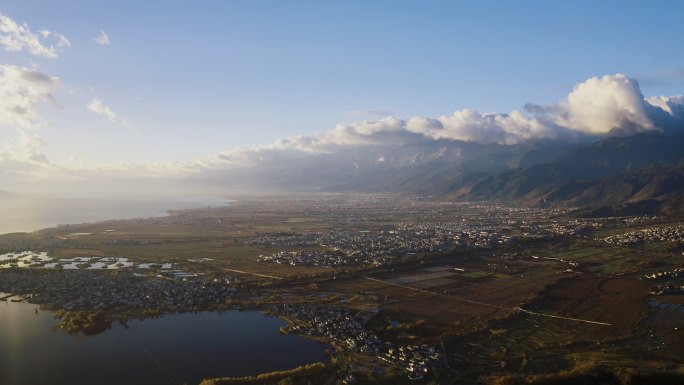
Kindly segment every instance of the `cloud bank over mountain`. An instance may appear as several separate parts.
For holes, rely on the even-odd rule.
[[[104,165],[88,164],[64,166],[51,163],[41,149],[46,145],[39,138],[21,131],[19,141],[0,150],[0,174],[41,175],[41,179],[57,179],[86,181],[107,178],[131,180],[150,179],[180,180],[189,176],[215,171],[274,166],[285,167],[290,163],[296,168],[309,157],[347,151],[373,151],[373,147],[414,146],[468,142],[490,145],[510,146],[544,141],[573,142],[646,132],[684,132],[684,96],[659,96],[644,98],[637,81],[621,74],[590,78],[576,85],[572,91],[558,103],[546,105],[526,104],[522,110],[508,113],[482,113],[469,109],[459,110],[449,115],[403,119],[389,116],[378,120],[339,124],[331,130],[320,133],[286,138],[265,146],[250,148],[235,148],[198,160],[177,163]],[[0,122],[16,126],[20,130],[35,126],[39,118],[35,108],[36,103],[43,101],[53,102],[51,91],[60,85],[59,79],[41,73],[34,69],[12,66],[1,66],[0,89],[4,101],[0,102]],[[112,119],[115,115],[102,106],[90,109]]]
[[[205,166],[214,168],[266,164],[301,158],[311,154],[332,153],[349,148],[369,146],[418,145],[439,141],[459,141],[486,144],[515,145],[544,140],[570,142],[636,134],[642,132],[684,132],[684,96],[660,96],[645,98],[640,89],[638,81],[621,74],[590,78],[580,83],[560,102],[548,105],[527,104],[522,111],[515,111],[508,113],[482,113],[469,109],[458,110],[452,114],[432,118],[426,117],[415,117],[404,119],[389,116],[382,119],[341,124],[328,131],[312,135],[298,136],[279,140],[267,146],[231,149],[206,160]]]
[[[364,121],[338,125],[332,130],[312,136],[299,136],[279,141],[265,148],[278,149],[293,149],[301,151],[330,151],[340,146],[385,144],[404,144],[434,140],[454,140],[483,143],[516,144],[539,139],[570,140],[586,137],[624,136],[640,132],[681,129],[684,122],[684,96],[662,96],[644,99],[637,81],[621,74],[591,78],[577,85],[561,103],[544,106],[527,104],[524,111],[514,111],[510,113],[482,113],[469,109],[459,110],[450,115],[445,115],[434,118],[414,117],[407,120],[389,117],[375,121]]]

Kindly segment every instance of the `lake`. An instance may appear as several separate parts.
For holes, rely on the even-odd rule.
[[[289,369],[301,365],[319,361],[327,362],[328,358],[324,352],[330,346],[301,336],[279,334],[279,327],[286,324],[282,319],[269,317],[257,311],[204,312],[175,314],[152,319],[128,321],[128,328],[117,323],[109,330],[94,336],[72,335],[52,330],[57,323],[50,311],[41,311],[33,304],[0,301],[0,384],[25,385],[43,384],[60,385],[113,385],[198,384],[203,378],[252,375],[268,371]]]
[[[115,219],[121,219],[140,218],[166,215],[168,210],[177,210],[199,208],[211,206],[225,206],[229,201],[223,198],[206,196],[125,196],[121,195],[111,196],[97,196],[53,195],[37,193],[23,193],[21,194],[0,194],[0,234],[15,232],[21,232],[32,231],[61,224],[74,224]]]

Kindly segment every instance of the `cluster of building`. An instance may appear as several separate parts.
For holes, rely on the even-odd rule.
[[[265,246],[288,247],[301,247],[316,246],[320,244],[319,239],[322,234],[321,232],[304,232],[300,234],[287,233],[283,234],[277,234],[265,235],[257,237],[247,243],[254,246]]]
[[[679,285],[670,284],[666,285],[659,285],[653,288],[648,294],[655,295],[679,295],[684,294],[684,285]]]
[[[425,374],[429,373],[431,367],[441,359],[440,353],[436,351],[435,347],[424,344],[420,345],[415,345],[400,346],[397,348],[388,348],[386,352],[377,356],[381,359],[393,365],[397,365],[403,367],[407,371],[409,378],[417,380],[423,378]]]
[[[372,311],[354,313],[347,308],[319,305],[283,305],[282,309],[276,309],[289,318],[295,318],[297,322],[289,327],[290,331],[303,334],[323,336],[328,338],[359,352],[376,352],[381,342],[377,336],[366,330],[365,325],[376,312]]]
[[[556,236],[575,236],[580,235],[587,230],[600,228],[605,225],[599,221],[580,219],[575,219],[563,221],[555,220],[534,220],[524,219],[512,225],[523,238],[536,237],[540,237],[549,235]]]
[[[209,307],[221,303],[235,294],[236,289],[222,281],[207,280],[199,276],[194,279],[175,279],[159,276],[144,276],[129,270],[113,272],[73,270],[51,271],[28,269],[5,270],[0,276],[0,292],[28,295],[32,303],[49,305],[50,307],[69,310],[85,310],[154,309],[173,311],[191,310]]]
[[[645,216],[641,215],[643,216],[632,216],[624,218],[623,217],[621,221],[623,225],[631,226],[642,225],[655,222],[659,219],[658,218],[657,216]]]
[[[441,252],[450,251],[460,240],[463,234],[459,230],[460,224],[455,225],[431,223],[410,223],[384,226],[382,229],[373,231],[369,230],[354,231],[350,230],[327,233],[320,238],[320,244],[334,250],[339,251],[353,258],[361,260],[370,260],[388,255],[399,256],[410,254]]]
[[[263,254],[258,257],[258,262],[271,262],[281,264],[293,265],[322,266],[341,266],[353,264],[354,260],[349,258],[343,254],[338,252],[330,252],[308,251],[283,251],[273,254]]]
[[[257,246],[280,247],[325,247],[330,251],[286,251],[260,256],[260,261],[294,265],[334,266],[358,264],[384,265],[390,261],[392,257],[400,257],[408,255],[449,252],[455,248],[490,248],[506,244],[517,239],[543,238],[549,236],[577,236],[588,230],[609,227],[614,221],[583,219],[555,220],[547,217],[552,211],[540,209],[512,208],[484,205],[485,214],[471,217],[463,217],[460,221],[419,223],[411,222],[384,225],[380,227],[366,230],[350,229],[327,232],[280,233],[259,236],[248,243]],[[672,232],[660,230],[664,239],[676,239],[677,235],[684,233],[681,229],[673,228]],[[541,215],[538,221],[526,215]],[[638,216],[635,220],[641,224],[642,219]]]
[[[678,226],[657,227],[642,229],[621,234],[611,236],[603,238],[603,241],[612,244],[624,246],[634,246],[649,242],[661,242],[684,243],[684,225],[676,225]]]
[[[393,225],[387,225],[378,230],[347,230],[323,233],[282,234],[261,236],[252,240],[249,244],[274,247],[321,246],[331,251],[286,251],[260,256],[259,261],[295,265],[333,266],[357,264],[383,265],[389,261],[388,257],[399,257],[407,255],[448,252],[457,247],[490,247],[510,241],[513,237],[504,233],[509,232],[497,226],[478,226],[461,223],[404,223]]]
[[[676,278],[684,275],[684,268],[673,268],[675,269],[647,274],[643,277],[649,280],[656,280],[663,279]]]
[[[651,295],[679,295],[684,294],[684,287],[676,278],[684,277],[684,267],[679,267],[668,270],[645,274],[644,278],[648,280],[657,281],[655,280],[662,281],[667,280],[665,284],[660,284],[654,287],[650,292]]]
[[[274,309],[284,315],[294,323],[288,328],[291,332],[325,337],[355,352],[372,354],[391,365],[395,365],[403,368],[410,378],[417,379],[422,378],[432,367],[437,366],[442,362],[443,358],[434,346],[409,344],[405,345],[398,345],[388,342],[384,342],[373,333],[367,330],[365,325],[377,311],[354,312],[346,308],[320,305],[283,305]]]

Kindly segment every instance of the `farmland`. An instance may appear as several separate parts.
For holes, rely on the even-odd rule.
[[[132,286],[118,295],[115,311],[117,318],[186,310],[256,308],[285,316],[312,336],[336,343],[337,353],[351,364],[337,367],[340,376],[354,375],[361,384],[371,381],[367,373],[427,373],[425,380],[496,382],[502,378],[521,381],[559,371],[604,370],[606,361],[615,369],[680,370],[682,348],[677,343],[684,320],[684,295],[655,295],[654,287],[684,285],[680,275],[682,242],[673,238],[651,237],[636,245],[604,241],[628,234],[658,234],[679,223],[655,218],[574,218],[570,211],[519,208],[492,204],[455,204],[414,197],[375,195],[342,196],[326,196],[248,199],[223,207],[171,212],[163,217],[60,226],[31,233],[0,235],[0,283],[10,280],[36,300],[52,298],[45,306],[59,309],[61,303],[80,311],[108,311],[105,287],[116,287],[119,281]],[[66,264],[79,272],[69,274],[87,285],[87,294],[76,300],[58,291]],[[335,340],[339,315],[357,319],[352,332],[366,337],[364,341]],[[164,307],[154,307],[141,300],[131,300],[141,288],[164,300]],[[163,298],[166,291],[180,294],[176,299]],[[326,326],[316,326],[316,320],[327,317]],[[278,253],[298,258],[267,258]],[[38,282],[55,282],[47,289]]]

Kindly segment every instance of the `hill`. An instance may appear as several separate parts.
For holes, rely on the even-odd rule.
[[[614,206],[614,212],[646,212],[676,213],[680,212],[675,202],[679,202],[684,189],[684,135],[672,136],[649,133],[620,138],[613,138],[570,150],[554,161],[535,164],[531,166],[495,173],[485,173],[471,174],[453,181],[450,189],[444,195],[453,200],[492,200],[515,201],[530,205],[540,205],[564,207],[595,207]]]

